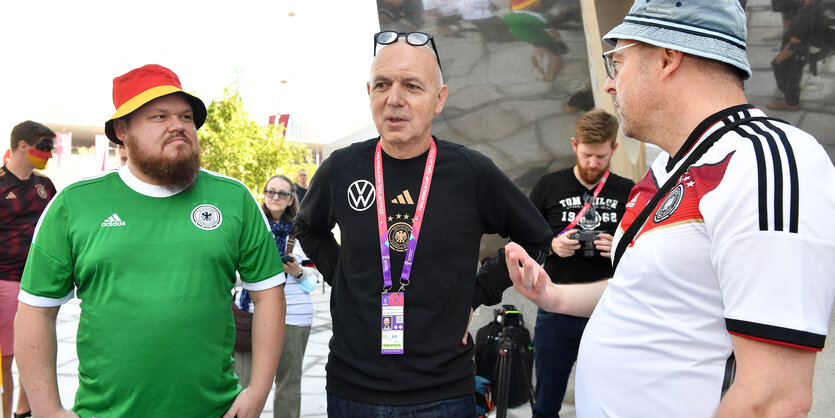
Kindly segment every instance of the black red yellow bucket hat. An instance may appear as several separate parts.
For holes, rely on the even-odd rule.
[[[178,93],[183,94],[191,104],[196,129],[199,129],[206,120],[207,112],[204,103],[198,98],[183,91],[179,78],[174,72],[167,68],[156,64],[148,64],[113,79],[113,100],[116,111],[105,124],[105,134],[113,143],[122,144],[115,134],[113,126],[113,121],[131,113],[150,101],[169,94]]]

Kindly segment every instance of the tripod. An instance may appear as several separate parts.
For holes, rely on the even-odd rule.
[[[509,329],[513,327],[505,327],[499,340],[498,357],[496,361],[496,383],[494,387],[496,388],[496,400],[497,418],[506,418],[509,397],[510,395],[510,382],[513,370],[513,363],[521,365],[526,390],[531,408],[533,408],[535,396],[533,388],[531,384],[531,372],[527,364],[528,353],[525,347],[521,346],[515,341]]]

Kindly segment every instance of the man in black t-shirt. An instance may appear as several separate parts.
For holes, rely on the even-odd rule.
[[[530,197],[553,231],[552,254],[546,258],[545,269],[555,283],[584,283],[610,278],[612,274],[610,255],[612,239],[625,207],[630,190],[635,185],[632,181],[608,172],[609,162],[617,147],[616,138],[618,123],[615,117],[599,109],[592,109],[581,116],[575,127],[575,136],[571,139],[577,162],[574,167],[543,176],[533,188]],[[570,372],[576,359],[580,340],[588,318],[552,313],[539,309],[534,334],[535,369],[537,378],[536,389],[536,401],[533,411],[533,417],[558,417]]]

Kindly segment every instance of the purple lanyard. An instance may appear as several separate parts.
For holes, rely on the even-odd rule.
[[[572,222],[559,233],[556,235],[559,236],[572,229],[579,221],[583,217],[585,213],[591,206],[594,201],[598,196],[602,189],[609,175],[608,169],[604,174],[596,188],[594,192],[592,197],[591,202],[586,203],[577,214],[574,218]]]
[[[400,292],[408,285],[415,252],[433,174],[437,151],[434,139],[430,139],[430,146],[422,181],[418,202],[412,222],[412,228],[400,280],[401,284]],[[391,271],[390,249],[388,239],[388,233],[383,176],[383,171],[381,143],[378,139],[375,152],[375,181],[377,213],[385,291],[389,290],[392,286]]]

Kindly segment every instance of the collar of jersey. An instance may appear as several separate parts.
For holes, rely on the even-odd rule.
[[[120,167],[118,171],[119,176],[128,187],[140,194],[151,197],[163,198],[172,196],[180,192],[173,192],[164,186],[153,185],[144,182],[137,178],[130,170],[127,165]]]
[[[754,106],[749,104],[743,104],[730,107],[715,113],[704,120],[694,129],[675,155],[669,158],[665,168],[668,173],[673,171],[678,163],[681,161],[695,148],[696,144],[707,138],[712,133],[726,124],[738,120],[741,113],[745,114],[745,118],[756,116],[765,116],[763,112]],[[732,115],[732,119],[724,120]],[[718,123],[725,120],[722,124]]]

